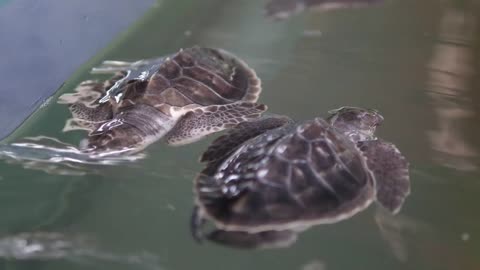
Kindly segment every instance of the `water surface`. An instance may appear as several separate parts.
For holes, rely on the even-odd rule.
[[[0,269],[316,269],[480,269],[480,219],[477,214],[480,201],[479,144],[480,126],[479,65],[479,30],[480,10],[475,1],[393,0],[358,9],[345,9],[322,12],[307,11],[281,21],[266,19],[263,13],[264,1],[222,1],[218,0],[188,1],[162,1],[128,32],[80,69],[58,93],[71,92],[78,82],[91,77],[87,71],[106,59],[133,60],[172,53],[181,47],[200,45],[224,48],[235,53],[256,69],[264,88],[260,101],[268,105],[270,111],[302,120],[324,115],[328,110],[345,105],[376,108],[385,116],[385,122],[379,130],[379,136],[395,143],[411,163],[412,192],[399,215],[392,217],[384,214],[374,206],[347,221],[313,228],[300,235],[298,241],[288,248],[264,250],[239,250],[208,243],[200,246],[191,239],[188,226],[192,203],[192,180],[201,168],[197,158],[212,138],[187,146],[175,148],[158,143],[146,149],[148,157],[131,165],[89,167],[84,175],[59,175],[56,167],[45,173],[45,165],[35,168],[20,162],[0,162],[0,242],[23,233],[57,233],[76,250],[89,250],[89,254],[70,252],[60,258],[22,259],[8,258],[0,259]],[[4,142],[15,142],[27,136],[49,136],[76,145],[85,134],[80,131],[61,133],[63,126],[69,115],[66,107],[55,103],[57,94]],[[78,243],[78,237],[95,240]]]

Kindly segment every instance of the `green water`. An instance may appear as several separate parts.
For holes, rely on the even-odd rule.
[[[297,269],[301,270],[340,269],[480,269],[480,175],[479,171],[480,95],[477,89],[480,85],[480,7],[475,1],[393,0],[367,8],[332,11],[327,13],[307,12],[278,23],[263,17],[263,2],[243,0],[169,0],[157,5],[126,33],[84,66],[60,89],[59,93],[72,91],[76,84],[90,77],[88,71],[105,59],[133,60],[172,53],[181,47],[196,45],[219,47],[232,51],[256,69],[263,82],[261,102],[267,104],[272,112],[303,120],[326,114],[328,110],[345,105],[377,108],[386,119],[379,131],[379,136],[396,144],[411,163],[412,192],[399,216],[391,217],[380,213],[375,206],[341,223],[315,227],[300,235],[298,241],[289,248],[265,250],[237,250],[209,243],[199,245],[191,239],[188,225],[192,204],[192,180],[202,167],[196,160],[212,138],[188,146],[173,148],[158,143],[147,149],[148,158],[129,166],[98,167],[95,174],[80,176],[50,174],[38,169],[25,169],[22,163],[0,162],[0,239],[23,232],[57,232],[69,237],[84,236],[94,240],[86,246],[96,250],[93,256],[67,256],[57,259],[0,259],[0,269]],[[69,110],[55,102],[56,95],[4,142],[13,142],[27,136],[45,135],[76,144],[85,134],[81,132],[61,133]]]

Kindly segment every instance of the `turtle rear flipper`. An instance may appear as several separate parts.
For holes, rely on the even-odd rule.
[[[264,116],[257,120],[241,123],[236,126],[223,135],[214,140],[200,158],[200,161],[209,163],[223,158],[233,151],[244,142],[261,134],[269,130],[283,126],[292,121],[290,118],[283,116],[276,116],[271,115],[267,116]]]
[[[404,156],[400,152],[393,144],[380,140],[369,141],[359,142],[358,145],[360,149],[366,155],[368,166],[375,176],[377,193],[377,201],[384,207],[393,213],[397,213],[401,208],[405,199],[410,194],[410,185],[408,167],[408,163]]]
[[[173,145],[181,145],[194,142],[209,134],[233,127],[240,123],[258,118],[267,109],[266,105],[247,102],[237,102],[237,103],[222,105],[212,105],[196,109],[183,115],[171,131],[167,134],[165,139],[168,144]]]

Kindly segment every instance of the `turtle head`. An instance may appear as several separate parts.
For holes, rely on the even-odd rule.
[[[380,125],[384,118],[380,114],[377,110],[354,107],[341,107],[341,108],[329,111],[330,115],[328,119],[329,123],[333,126],[340,132],[349,137],[353,142],[366,141],[375,139],[374,133],[377,126]]]

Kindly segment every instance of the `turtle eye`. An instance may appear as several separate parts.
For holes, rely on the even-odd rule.
[[[364,120],[366,120],[366,124],[367,122],[369,126],[376,126],[380,125],[383,121],[383,117],[376,111],[374,114],[373,111],[369,111],[371,112],[365,114],[363,117]]]

